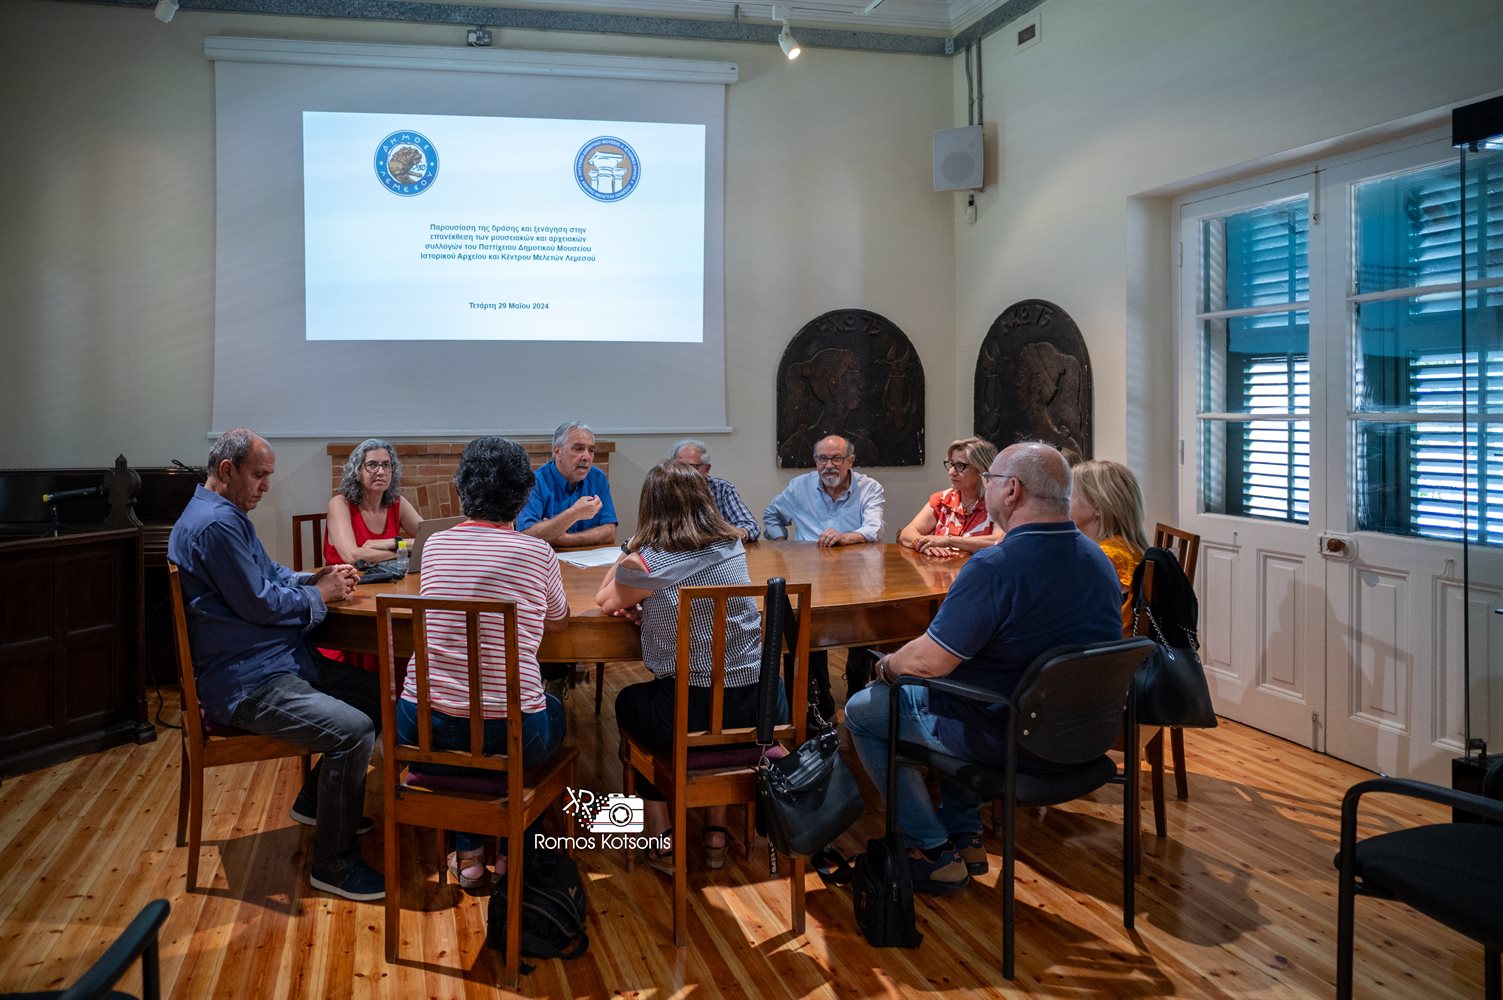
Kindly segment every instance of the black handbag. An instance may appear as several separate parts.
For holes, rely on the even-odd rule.
[[[756,771],[759,823],[773,848],[786,855],[815,856],[855,822],[864,809],[857,783],[841,757],[838,730],[820,716],[810,687],[811,732],[803,743],[781,758],[768,757],[767,750],[771,748],[782,662],[781,650],[784,638],[796,649],[797,631],[782,577],[768,580],[761,675],[759,680],[757,742],[765,750]]]
[[[1137,718],[1140,725],[1191,728],[1215,728],[1218,724],[1203,666],[1198,657],[1198,645],[1192,632],[1188,634],[1189,645],[1177,648],[1167,642],[1150,607],[1145,602],[1139,609],[1148,619],[1157,645],[1135,676]],[[1133,629],[1136,636],[1136,615]]]

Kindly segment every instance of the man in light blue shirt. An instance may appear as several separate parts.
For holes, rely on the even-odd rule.
[[[786,539],[791,525],[795,538],[802,541],[815,541],[822,547],[877,542],[883,530],[884,489],[876,480],[854,471],[855,451],[850,441],[839,435],[830,435],[817,442],[814,450],[815,470],[796,477],[767,507],[762,518],[767,539]]]
[[[786,539],[790,525],[797,540],[812,541],[823,547],[879,542],[883,527],[884,489],[876,480],[854,471],[855,447],[845,436],[830,435],[817,442],[814,449],[815,470],[796,477],[768,506],[763,515],[766,539]],[[817,707],[823,718],[833,721],[835,708],[825,651],[816,651],[810,654],[810,671],[818,696]],[[847,677],[849,698],[852,681]]]

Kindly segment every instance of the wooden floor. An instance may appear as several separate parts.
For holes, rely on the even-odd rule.
[[[870,948],[854,927],[849,893],[809,880],[807,934],[789,933],[786,876],[768,878],[764,846],[747,862],[739,847],[721,872],[691,871],[688,948],[672,948],[669,881],[644,865],[626,873],[620,856],[603,850],[576,855],[591,895],[591,949],[578,960],[544,962],[520,983],[522,995],[544,997],[890,996],[915,994],[1086,997],[1243,997],[1330,996],[1334,979],[1335,878],[1332,865],[1341,793],[1368,773],[1235,724],[1188,735],[1192,797],[1170,802],[1169,839],[1147,838],[1135,933],[1122,928],[1120,902],[1120,789],[1110,787],[1081,803],[1029,813],[1019,821],[1018,979],[1000,978],[998,866],[961,894],[916,904],[925,943],[915,951]],[[162,971],[165,993],[179,997],[495,997],[500,964],[484,946],[484,901],[436,884],[430,836],[404,831],[402,961],[383,962],[381,903],[352,903],[309,890],[306,882],[311,833],[286,818],[297,780],[296,762],[223,768],[208,774],[200,893],[184,893],[186,849],[174,847],[179,752],[178,732],[164,728],[153,745],[116,748],[0,784],[0,992],[62,987],[77,977],[147,900],[165,896],[173,906],[163,932]],[[1481,996],[1481,949],[1396,904],[1358,900],[1357,995],[1436,998]],[[567,700],[571,739],[581,747],[580,784],[603,791],[621,787],[611,704],[617,687],[646,674],[625,666],[608,671],[605,717],[593,715],[593,689],[583,685]],[[1372,830],[1440,818],[1439,810],[1375,798]],[[850,854],[879,830],[876,796],[867,785],[868,815],[839,844]],[[380,823],[364,844],[368,861],[380,863]],[[164,718],[176,719],[175,696],[169,690]],[[379,786],[371,780],[368,804],[379,805]]]

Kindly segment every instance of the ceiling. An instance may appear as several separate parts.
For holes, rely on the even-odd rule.
[[[855,31],[898,31],[953,36],[991,10],[1002,5],[1003,0],[880,0],[870,13],[865,13],[872,0],[797,0],[787,5],[780,0],[777,4],[778,19],[788,18],[793,26],[812,25]],[[632,15],[638,16],[772,24],[772,2],[736,2],[732,0],[520,0],[514,3],[507,0],[469,0],[463,5]],[[461,0],[438,0],[444,5],[459,6]]]
[[[769,0],[484,0],[179,0],[174,5],[180,10],[440,24],[523,30],[560,31],[776,44],[779,21],[786,18],[805,49],[831,48],[906,54],[949,55],[1036,8],[1044,0],[878,0],[795,0],[790,4],[776,3],[777,21]],[[148,9],[173,3],[167,0],[91,0],[96,3]]]

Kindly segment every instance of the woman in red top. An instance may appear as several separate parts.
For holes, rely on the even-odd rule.
[[[352,564],[359,560],[374,563],[397,557],[399,537],[414,535],[422,518],[413,505],[400,494],[401,464],[390,442],[372,437],[362,442],[353,450],[344,466],[339,490],[329,501],[325,532],[324,557],[326,562]],[[320,649],[328,658],[375,672],[377,668],[375,655]]]
[[[944,464],[950,479],[950,489],[935,493],[898,535],[898,543],[930,556],[945,558],[963,551],[972,552],[991,546],[1003,537],[1003,530],[991,522],[985,506],[981,475],[995,459],[997,451],[991,443],[976,437],[953,441],[947,450],[947,458]]]

